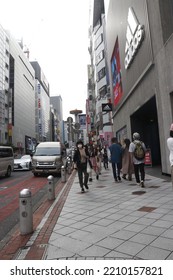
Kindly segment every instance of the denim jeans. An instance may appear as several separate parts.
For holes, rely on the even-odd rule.
[[[121,163],[112,163],[112,167],[114,179],[117,180],[117,177],[120,177]]]

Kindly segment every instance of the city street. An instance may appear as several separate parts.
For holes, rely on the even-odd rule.
[[[47,192],[47,175],[38,177],[34,177],[31,171],[16,171],[18,172],[13,172],[10,178],[1,177],[0,180],[0,242],[4,237],[8,237],[10,231],[15,228],[16,225],[19,221],[19,195],[21,190],[25,188],[30,189],[32,196],[33,212],[38,208]],[[55,183],[61,178],[55,177]]]

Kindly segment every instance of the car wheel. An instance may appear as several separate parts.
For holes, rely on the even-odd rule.
[[[32,168],[32,164],[30,162],[29,164],[29,170],[33,169]]]
[[[11,167],[9,166],[8,168],[5,176],[8,177],[12,176],[11,175]]]
[[[33,173],[36,178],[38,175],[38,173]]]

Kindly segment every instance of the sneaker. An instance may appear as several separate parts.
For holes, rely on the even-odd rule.
[[[118,179],[121,183],[121,178],[122,177],[118,176]]]
[[[115,178],[115,182],[118,182],[117,178]]]
[[[142,180],[140,184],[142,188],[146,187],[144,185],[144,180],[143,182]]]
[[[121,177],[126,180],[127,180],[126,176],[124,175]]]
[[[89,189],[88,185],[85,185],[85,188],[88,189]]]
[[[81,188],[81,192],[84,193],[85,192],[84,188]]]
[[[93,179],[91,178],[89,178],[89,180],[91,183]]]
[[[97,173],[96,177],[97,181],[99,179],[99,175]]]
[[[141,185],[140,182],[137,182],[137,185],[140,186]]]

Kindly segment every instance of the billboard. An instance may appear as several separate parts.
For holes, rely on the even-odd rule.
[[[79,117],[80,130],[81,129],[85,129],[86,127],[86,114],[81,114],[77,116]]]
[[[113,96],[113,102],[115,106],[119,103],[122,97],[123,93],[122,87],[121,70],[120,57],[119,53],[119,49],[118,36],[116,40],[116,41],[112,55],[111,60],[111,70],[112,78]]]

